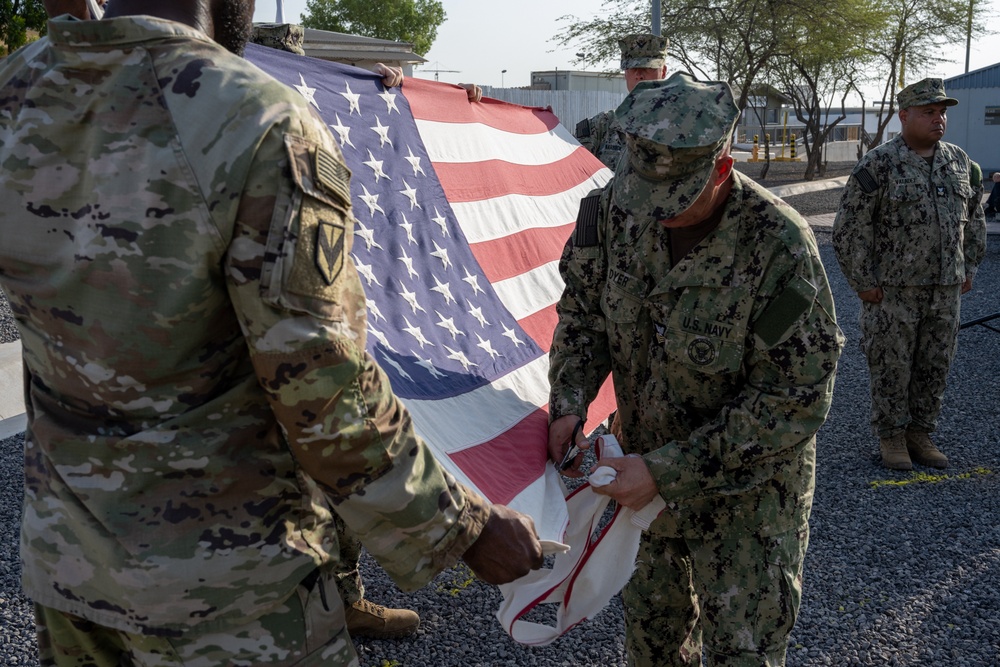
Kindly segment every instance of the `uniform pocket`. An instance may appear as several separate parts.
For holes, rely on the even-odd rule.
[[[643,306],[644,300],[636,297],[622,290],[613,284],[608,283],[602,295],[601,302],[601,308],[607,319],[619,325],[635,324]]]

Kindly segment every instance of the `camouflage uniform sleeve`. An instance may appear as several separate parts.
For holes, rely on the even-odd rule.
[[[560,273],[566,285],[557,306],[558,320],[549,354],[549,376],[550,388],[549,421],[565,415],[577,415],[586,420],[587,409],[610,372],[611,358],[601,301],[607,270],[607,261],[601,231],[607,199],[600,190],[595,190],[582,200],[576,229],[566,244],[560,262]],[[603,193],[611,192],[609,183]]]
[[[880,213],[882,193],[877,180],[878,175],[871,160],[862,159],[849,178],[842,195],[840,206],[835,218],[832,237],[834,249],[840,266],[854,292],[862,292],[878,287],[875,269],[874,247],[875,225]]]
[[[971,162],[978,174],[977,178],[974,174],[970,179],[970,183],[973,187],[974,196],[970,201],[968,220],[963,233],[963,251],[966,279],[974,279],[979,265],[985,256],[987,236],[985,214],[982,203],[984,188],[982,180],[982,171],[975,162]]]
[[[669,502],[702,494],[734,494],[775,480],[798,453],[810,446],[827,416],[832,400],[836,367],[844,339],[836,322],[833,298],[818,254],[806,255],[796,260],[789,254],[769,268],[777,280],[758,295],[757,314],[752,322],[743,361],[747,376],[743,389],[683,442],[673,441],[643,456],[663,498]]]
[[[454,563],[477,538],[489,515],[489,505],[443,470],[414,431],[409,414],[392,392],[387,377],[365,351],[366,300],[350,254],[353,232],[350,210],[349,174],[338,149],[318,120],[300,112],[287,121],[291,129],[273,126],[259,145],[240,201],[237,226],[226,259],[230,298],[246,338],[256,375],[292,453],[304,473],[319,482],[340,516],[402,589],[412,590],[427,583],[435,574]]]

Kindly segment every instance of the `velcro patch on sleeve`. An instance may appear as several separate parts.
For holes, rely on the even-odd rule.
[[[754,334],[770,349],[787,338],[802,317],[811,310],[818,288],[802,277],[795,276],[780,294],[772,300],[757,319],[754,326]]]
[[[591,133],[590,121],[589,119],[585,119],[578,122],[575,129],[575,136],[577,139],[581,139],[589,137]]]

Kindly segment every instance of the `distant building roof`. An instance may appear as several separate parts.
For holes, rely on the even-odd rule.
[[[995,64],[953,77],[945,79],[945,85],[946,91],[954,90],[967,89],[1000,88],[1000,63]]]
[[[427,62],[424,58],[414,53],[412,43],[366,37],[316,29],[306,28],[303,47],[306,56],[346,63],[377,62],[417,65]]]

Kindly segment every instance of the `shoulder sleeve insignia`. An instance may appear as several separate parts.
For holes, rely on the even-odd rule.
[[[591,133],[590,121],[589,118],[579,121],[575,129],[575,136],[577,139],[581,139],[589,137]]]
[[[320,219],[317,229],[317,237],[315,247],[315,259],[317,268],[327,285],[333,285],[344,266],[345,259],[345,225]]]
[[[577,217],[576,226],[572,239],[574,247],[592,247],[598,245],[598,216],[601,191],[596,191],[582,199]]]
[[[854,172],[853,176],[857,181],[862,191],[866,194],[871,194],[878,189],[878,183],[875,177],[869,168],[865,167]]]

